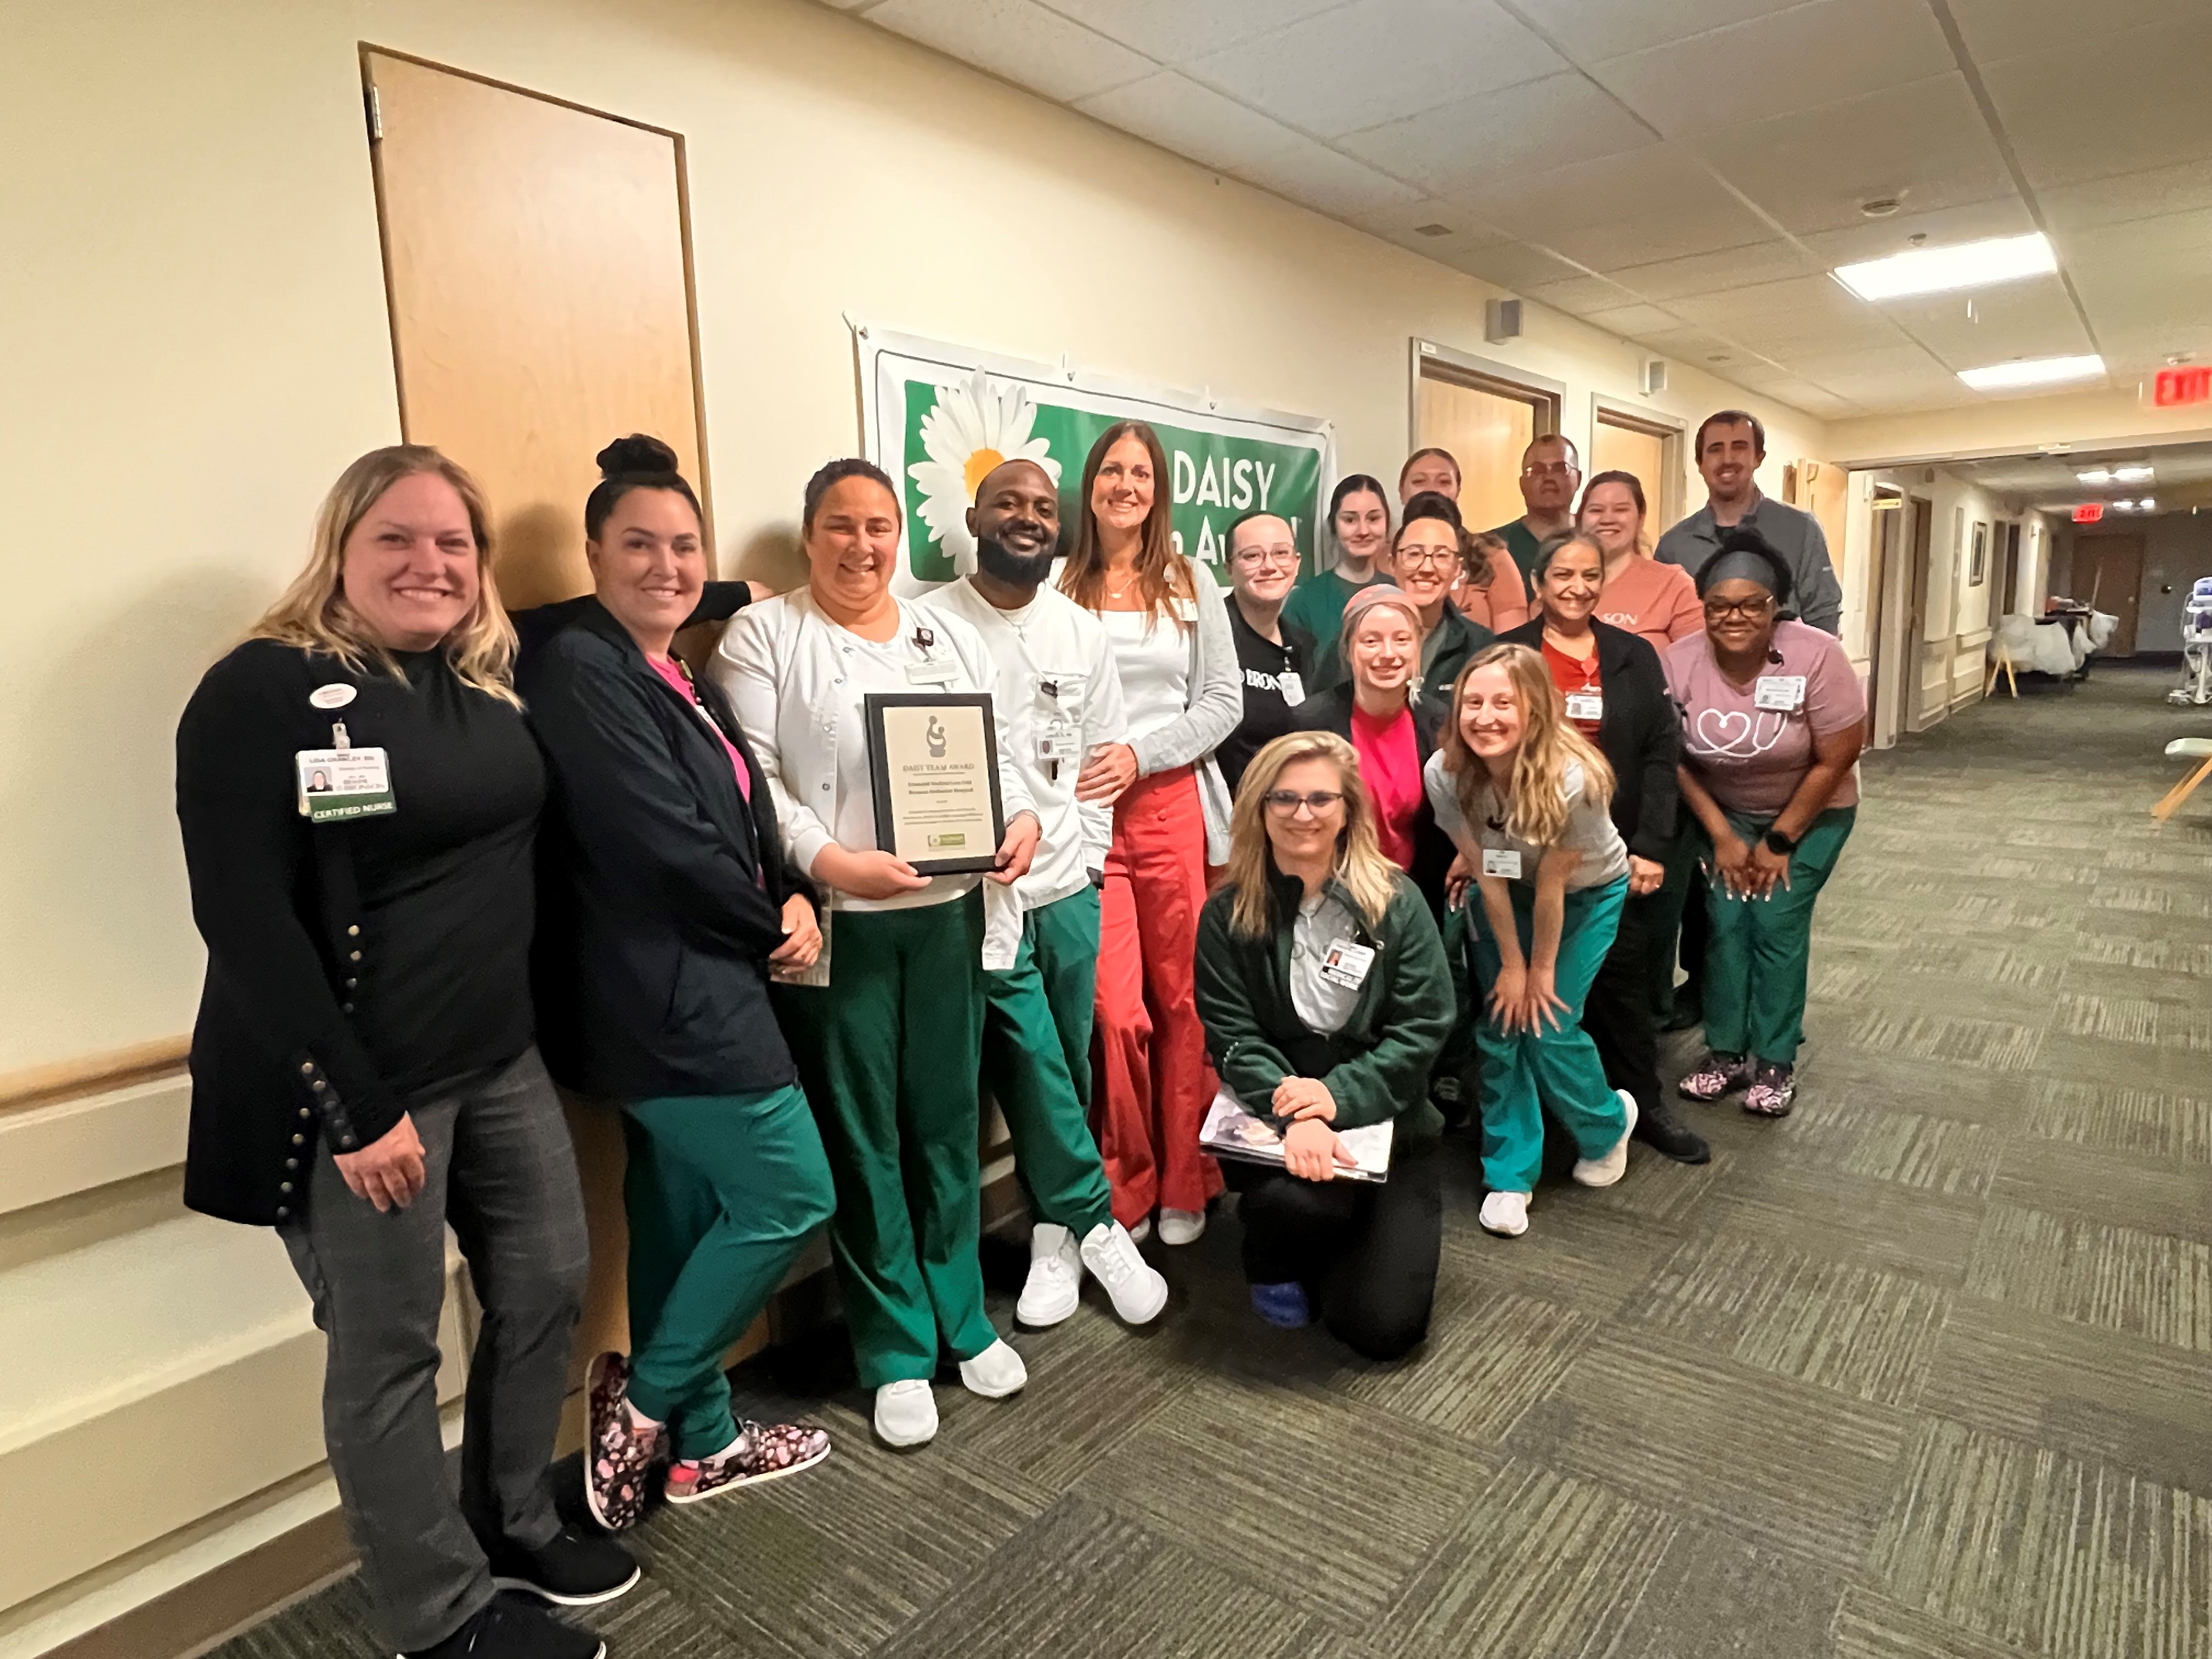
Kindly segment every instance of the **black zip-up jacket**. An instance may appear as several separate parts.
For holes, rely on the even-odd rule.
[[[517,618],[526,642],[517,680],[549,770],[548,808],[539,840],[539,925],[534,970],[542,1051],[556,1080],[583,1093],[613,1100],[757,1092],[788,1084],[796,1073],[769,1002],[766,957],[783,941],[781,911],[789,895],[815,891],[786,857],[765,779],[726,701],[711,682],[697,682],[696,706],[660,677],[620,623],[589,596]],[[708,716],[742,756],[751,781],[749,805]],[[695,621],[737,608],[711,601],[737,584],[714,584]]]
[[[1657,653],[1642,636],[1593,618],[1590,623],[1596,638],[1603,710],[1596,742],[1616,775],[1610,816],[1632,854],[1663,863],[1673,848],[1677,830],[1680,797],[1676,768],[1680,749],[1679,713],[1670,697]],[[1543,626],[1540,616],[1501,636],[1501,642],[1520,643],[1541,653]]]
[[[1440,925],[1445,911],[1446,878],[1455,849],[1437,822],[1424,786],[1413,824],[1413,859],[1409,874]],[[1351,742],[1354,692],[1350,682],[1343,682],[1308,700],[1293,711],[1295,729],[1330,732]],[[1443,711],[1425,696],[1411,701],[1419,761],[1425,774],[1429,759],[1441,740]]]
[[[1270,1113],[1273,1089],[1289,1075],[1316,1079],[1327,1085],[1336,1103],[1335,1127],[1346,1128],[1395,1120],[1399,1135],[1423,1139],[1441,1133],[1443,1119],[1428,1097],[1429,1076],[1456,1018],[1456,999],[1440,934],[1417,890],[1402,878],[1381,922],[1370,927],[1349,894],[1334,880],[1328,890],[1354,915],[1358,942],[1377,951],[1349,1018],[1334,1034],[1315,1034],[1297,1015],[1290,986],[1295,915],[1304,889],[1298,879],[1276,871],[1269,860],[1269,927],[1261,938],[1242,937],[1231,924],[1237,890],[1226,885],[1209,898],[1201,914],[1196,947],[1194,1000],[1206,1030],[1209,1055],[1222,1082],[1255,1113]]]

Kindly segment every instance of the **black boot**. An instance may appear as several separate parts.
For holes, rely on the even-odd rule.
[[[1653,1103],[1640,1109],[1632,1137],[1647,1144],[1668,1158],[1688,1164],[1704,1164],[1711,1159],[1708,1142],[1674,1118],[1663,1103],[1655,1099]]]

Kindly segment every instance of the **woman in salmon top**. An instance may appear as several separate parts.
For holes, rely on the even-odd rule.
[[[1702,631],[1705,622],[1693,581],[1686,569],[1656,562],[1644,534],[1647,505],[1641,482],[1632,473],[1611,470],[1593,477],[1585,487],[1577,518],[1577,529],[1593,540],[1606,557],[1602,605],[1597,620],[1641,635],[1662,654],[1671,643]]]

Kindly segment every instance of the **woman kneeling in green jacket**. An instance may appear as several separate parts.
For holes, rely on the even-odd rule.
[[[1254,757],[1239,785],[1226,880],[1204,908],[1197,943],[1196,1001],[1223,1089],[1282,1137],[1283,1168],[1236,1160],[1224,1169],[1240,1197],[1244,1265],[1255,1310],[1268,1322],[1290,1328],[1310,1323],[1314,1306],[1337,1338],[1370,1359],[1397,1359],[1425,1336],[1438,1262],[1443,1218],[1436,1146],[1443,1120],[1426,1097],[1429,1075],[1452,1025],[1456,1006],[1447,961],[1430,908],[1409,879],[1382,856],[1354,750],[1334,733],[1297,732],[1272,741]],[[1386,1182],[1338,1180],[1338,1170],[1357,1167],[1337,1132],[1389,1122],[1395,1125]]]

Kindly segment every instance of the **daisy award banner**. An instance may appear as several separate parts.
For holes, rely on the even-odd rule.
[[[859,325],[854,329],[862,391],[865,454],[899,482],[906,526],[896,592],[915,593],[973,570],[974,544],[963,517],[983,477],[1004,459],[1037,460],[1060,486],[1063,525],[1073,526],[1083,464],[1095,439],[1117,420],[1142,419],[1155,427],[1168,456],[1175,538],[1181,551],[1215,566],[1226,586],[1224,532],[1247,510],[1265,509],[1283,516],[1294,532],[1304,574],[1315,568],[1316,536],[1334,477],[1334,428],[1322,419],[1225,405],[1211,396],[1127,383]]]

